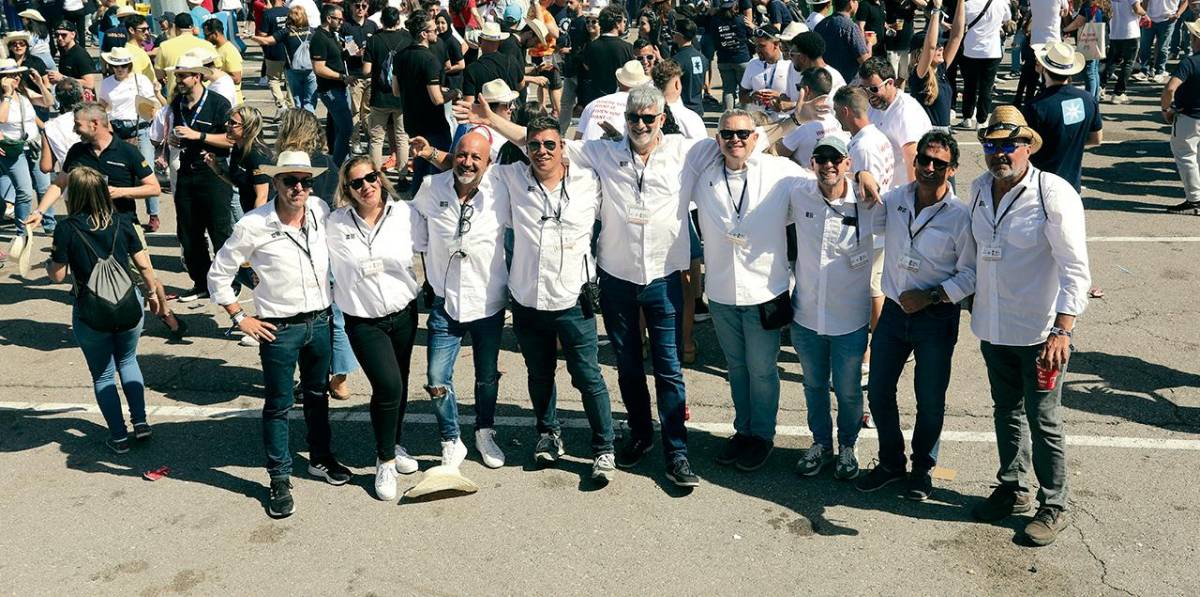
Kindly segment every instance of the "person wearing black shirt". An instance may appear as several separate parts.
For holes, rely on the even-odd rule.
[[[1071,184],[1077,192],[1081,189],[1082,154],[1086,146],[1100,145],[1102,138],[1102,122],[1098,103],[1094,96],[1070,83],[1071,76],[1083,70],[1085,63],[1083,56],[1070,44],[1052,41],[1036,52],[1037,68],[1042,77],[1043,90],[1021,109],[1029,125],[1042,136],[1043,144],[1041,150],[1030,156],[1030,162],[1039,169],[1056,174]]]
[[[367,19],[369,4],[368,0],[348,0],[349,12],[339,31],[345,49],[347,73],[353,78],[348,88],[349,104],[354,126],[350,139],[356,147],[360,147],[361,132],[366,131],[369,108],[370,77],[364,73],[364,55],[370,38],[378,29],[376,23]]]
[[[258,109],[243,103],[230,112],[227,137],[232,144],[228,164],[209,153],[206,157],[206,162],[214,172],[237,189],[242,213],[247,213],[267,203],[269,196],[269,188],[270,178],[262,172],[261,166],[274,164],[274,157],[262,141],[262,117]]]
[[[176,76],[175,96],[169,107],[171,132],[169,142],[180,147],[178,174],[174,198],[177,220],[177,235],[182,248],[185,265],[193,284],[192,290],[178,299],[183,303],[208,297],[207,276],[211,261],[205,237],[206,231],[213,247],[219,249],[232,233],[232,187],[213,174],[205,161],[205,155],[211,153],[222,160],[227,157],[232,144],[225,135],[230,109],[230,102],[219,94],[209,92],[202,83],[212,72],[190,55],[184,55],[176,66],[166,69]]]
[[[884,10],[887,20],[887,38],[885,46],[888,59],[897,75],[905,78],[910,69],[910,58],[909,51],[914,35],[916,4],[911,0],[885,0]]]
[[[448,12],[442,11],[435,18],[435,24],[438,29],[438,42],[431,46],[431,50],[442,60],[445,67],[443,78],[443,86],[453,89],[461,90],[463,82],[463,75],[465,68],[465,56],[463,52],[463,43],[455,35],[451,25],[451,19]]]
[[[55,84],[64,77],[76,78],[87,89],[97,89],[101,78],[95,68],[94,61],[82,45],[76,42],[76,31],[73,25],[68,21],[64,21],[56,27],[55,36],[60,52],[58,66],[60,70],[47,73],[51,82]]]
[[[325,124],[326,135],[335,169],[344,161],[349,152],[349,142],[354,125],[351,113],[347,89],[348,85],[353,79],[348,73],[343,54],[342,44],[337,33],[343,24],[343,12],[339,5],[327,4],[322,7],[322,25],[313,34],[310,44],[310,54],[317,81],[318,96],[327,109]]]
[[[676,22],[676,28],[674,32],[674,43],[679,49],[672,59],[681,67],[683,73],[680,80],[682,88],[681,99],[685,106],[703,117],[704,113],[703,102],[703,92],[708,63],[703,54],[694,47],[693,43],[697,30],[695,23],[689,19],[680,17]]]
[[[725,0],[721,2],[719,12],[711,17],[706,34],[715,47],[718,67],[722,83],[722,102],[726,110],[733,107],[738,103],[739,85],[751,57],[748,47],[751,32],[743,16],[734,11],[735,1]]]
[[[886,49],[887,31],[885,10],[881,0],[861,0],[858,4],[858,9],[855,15],[855,20],[864,31],[875,33],[875,43],[871,46],[872,57],[886,57]]]
[[[1200,143],[1200,52],[1200,22],[1187,22],[1186,26],[1191,34],[1193,54],[1181,59],[1165,86],[1160,99],[1161,114],[1166,123],[1172,126],[1170,145],[1185,192],[1185,201],[1167,208],[1168,213],[1183,215],[1200,215],[1200,160],[1196,149]]]
[[[284,46],[276,44],[262,46],[264,65],[264,75],[267,79],[270,90],[276,106],[276,115],[283,110],[291,107],[293,103],[286,87],[286,59]],[[284,5],[286,0],[273,0],[271,8],[264,11],[262,18],[262,24],[257,34],[261,36],[273,37],[277,31],[286,31],[289,10]]]
[[[409,143],[403,120],[403,104],[400,96],[393,94],[391,82],[394,76],[394,65],[402,52],[414,43],[409,32],[400,28],[401,15],[398,9],[388,6],[383,9],[381,19],[384,29],[375,33],[368,42],[364,59],[364,71],[369,75],[371,83],[371,104],[368,119],[369,149],[372,160],[377,168],[384,169],[383,152],[385,134],[391,133],[392,141],[394,166],[403,169],[408,161]]]
[[[409,136],[422,136],[434,147],[442,151],[448,151],[451,143],[451,133],[443,105],[446,101],[441,84],[443,66],[429,49],[429,45],[437,40],[437,31],[430,14],[424,11],[417,11],[410,16],[406,23],[409,32],[416,32],[414,43],[395,57],[392,84],[394,93],[401,96],[404,109],[404,126]],[[425,176],[430,173],[432,166],[427,160],[415,158],[412,182],[410,187],[415,194]]]
[[[499,51],[499,46],[502,41],[511,37],[509,33],[490,31],[484,28],[479,38],[479,48],[482,55],[466,69],[462,88],[463,98],[469,102],[473,102],[475,96],[478,95],[483,85],[493,80],[502,79],[512,90],[519,91],[524,77],[524,65],[513,60],[510,56]]]
[[[582,65],[590,82],[588,86],[581,86],[578,93],[579,103],[585,106],[596,98],[616,92],[618,88],[615,73],[627,62],[635,59],[636,53],[632,45],[620,37],[625,33],[626,20],[622,6],[610,5],[602,9],[599,18],[601,36],[588,44],[584,52]]]

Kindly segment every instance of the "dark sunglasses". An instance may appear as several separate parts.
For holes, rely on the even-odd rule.
[[[72,33],[73,32],[71,32],[60,31],[55,33],[56,37],[66,37]]]
[[[376,172],[372,172],[362,177],[350,180],[348,185],[355,190],[361,190],[366,183],[373,184],[379,182],[379,174]]]
[[[950,166],[950,162],[937,158],[923,154],[918,154],[915,158],[916,163],[920,168],[932,166],[934,170],[940,172],[945,170]]]
[[[552,152],[556,150],[559,144],[557,141],[551,140],[545,141],[530,141],[526,144],[530,153],[538,152],[544,148],[547,151]]]
[[[661,114],[640,114],[626,113],[626,121],[630,123],[635,123],[639,121],[648,126],[653,124],[655,121]]]
[[[151,27],[147,26],[136,27],[135,31],[140,32],[149,32]]]
[[[990,155],[998,153],[1012,154],[1019,147],[1029,144],[1023,140],[1016,140],[999,142],[995,141],[989,141],[985,140],[980,143],[985,154]]]
[[[646,63],[648,62],[653,63],[658,59],[653,55],[643,55],[636,58],[639,62]]]
[[[846,158],[846,156],[831,154],[814,154],[812,157],[813,162],[819,165],[831,164],[838,165],[842,163]]]
[[[304,189],[312,189],[315,183],[312,176],[301,177],[290,175],[281,177],[280,181],[288,188],[294,187],[298,182]]]
[[[742,130],[722,129],[717,132],[723,140],[732,140],[735,136],[739,139],[744,141],[755,131],[751,130]]]
[[[763,28],[758,28],[753,32],[753,36],[758,39],[767,39],[773,41],[777,39],[777,34],[771,31],[767,30]]]

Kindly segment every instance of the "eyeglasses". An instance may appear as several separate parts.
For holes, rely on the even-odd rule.
[[[636,123],[639,121],[647,126],[652,125],[661,114],[644,114],[626,113],[626,119],[628,123]]]
[[[136,28],[135,27],[135,31],[143,33],[151,31],[149,26],[141,26]]]
[[[724,140],[732,140],[735,136],[740,140],[746,140],[755,131],[751,130],[744,130],[722,129],[718,131],[720,136]]]
[[[311,189],[314,185],[314,181],[312,176],[299,177],[292,175],[288,175],[280,178],[285,187],[290,188],[299,183],[304,189]]]
[[[998,142],[985,140],[980,143],[985,154],[990,155],[998,153],[1010,154],[1016,151],[1019,147],[1027,145],[1029,142],[1022,140],[1017,140]]]
[[[456,236],[460,238],[469,232],[471,228],[471,218],[474,213],[473,205],[467,203],[462,205],[459,218],[456,229]]]
[[[893,78],[888,78],[882,82],[878,85],[874,86],[862,86],[862,88],[872,95],[878,95],[880,91],[888,85],[894,82]]]
[[[545,141],[530,141],[527,143],[527,147],[530,153],[538,152],[544,148],[547,152],[553,152],[558,148],[559,144],[557,141],[551,140]]]
[[[812,157],[813,162],[818,165],[824,165],[828,164],[839,165],[846,159],[846,156],[831,154],[814,154]]]
[[[360,190],[367,184],[376,184],[379,180],[379,174],[376,172],[371,172],[362,177],[350,180],[348,185],[354,190]]]
[[[950,166],[950,162],[924,154],[918,154],[915,158],[917,166],[922,167],[922,168],[932,166],[934,170],[940,172],[945,170]]]

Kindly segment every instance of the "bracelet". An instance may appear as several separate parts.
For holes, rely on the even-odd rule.
[[[428,161],[436,161],[437,159],[437,155],[438,151],[436,148],[432,148],[434,149],[431,149],[430,158],[429,156]]]
[[[1072,338],[1072,332],[1063,328],[1053,325],[1049,333],[1052,336],[1064,336],[1068,338]]]
[[[202,142],[206,142],[206,136],[207,136],[206,132],[201,132],[200,135],[199,140]]]
[[[247,317],[244,310],[239,310],[230,316],[232,322],[235,326],[239,325],[241,321]]]

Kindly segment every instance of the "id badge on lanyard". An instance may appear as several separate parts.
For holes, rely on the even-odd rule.
[[[1002,259],[1002,247],[998,244],[994,244],[986,245],[980,249],[980,254],[983,260],[988,261],[998,261]]]
[[[639,225],[646,225],[649,221],[649,209],[642,203],[638,202],[638,203],[628,205],[626,209],[627,215],[627,220],[630,224]]]
[[[727,240],[736,246],[743,247],[747,246],[747,240],[744,233],[740,232],[740,227],[734,227],[727,231],[726,236]]]
[[[359,267],[362,277],[366,278],[370,278],[380,274],[384,271],[384,264],[382,258],[371,258],[360,261]]]
[[[922,263],[922,259],[912,246],[909,246],[900,258],[899,262],[902,268],[911,272],[915,273],[919,271]]]
[[[852,270],[859,270],[870,264],[870,257],[866,251],[860,251],[853,252],[848,255],[849,265]]]

